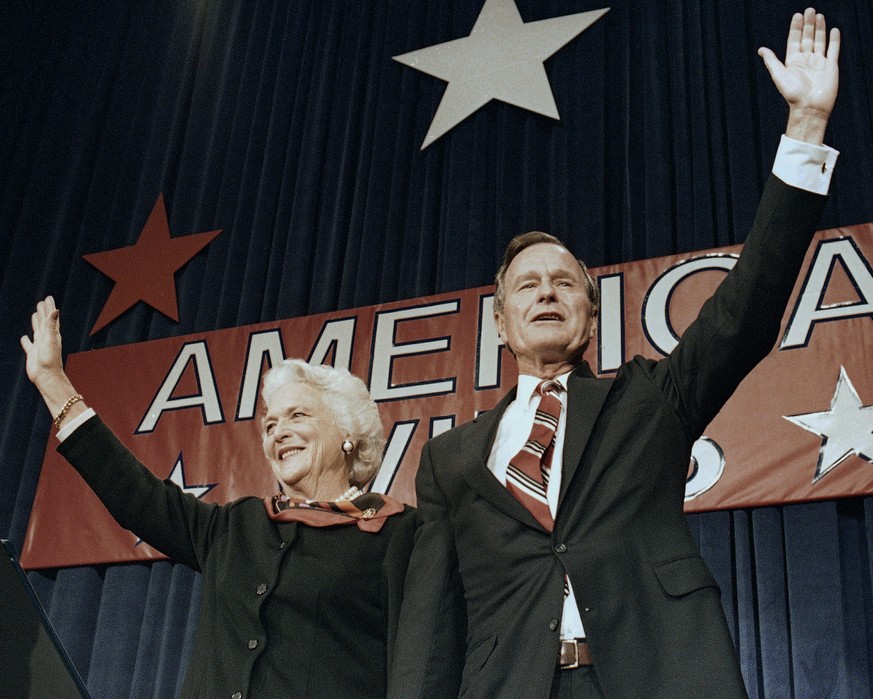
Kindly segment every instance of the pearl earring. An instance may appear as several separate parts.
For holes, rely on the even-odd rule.
[[[344,453],[349,454],[353,451],[354,445],[349,439],[345,439],[342,443],[341,448]]]

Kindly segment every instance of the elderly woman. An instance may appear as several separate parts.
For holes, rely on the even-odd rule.
[[[197,638],[181,695],[188,697],[383,697],[415,522],[414,511],[386,496],[359,490],[378,470],[384,442],[378,411],[362,381],[343,370],[311,366],[300,360],[286,360],[269,371],[264,380],[263,450],[281,491],[263,500],[252,496],[223,505],[204,503],[152,475],[116,438],[79,396],[63,370],[58,314],[53,298],[47,297],[32,316],[33,338],[21,337],[28,376],[40,392],[59,429],[60,452],[77,469],[117,521],[166,555],[203,573],[203,592]]]

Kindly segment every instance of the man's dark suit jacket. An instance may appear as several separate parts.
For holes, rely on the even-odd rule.
[[[414,560],[426,562],[429,578],[404,611],[399,649],[414,649],[414,656],[397,660],[390,696],[415,697],[455,696],[457,681],[452,675],[451,628],[440,619],[453,591],[453,565],[459,573],[466,613],[460,695],[469,699],[548,698],[558,651],[564,574],[570,577],[585,628],[597,676],[607,697],[745,697],[743,682],[715,581],[698,552],[682,510],[692,446],[741,381],[774,345],[784,311],[826,198],[793,188],[771,175],[741,257],[668,357],[658,361],[636,357],[621,367],[613,379],[597,379],[584,363],[570,374],[561,493],[553,532],[549,534],[489,471],[486,464],[502,413],[514,396],[514,390],[491,411],[426,443],[416,481],[420,524]],[[432,544],[432,554],[418,550]]]

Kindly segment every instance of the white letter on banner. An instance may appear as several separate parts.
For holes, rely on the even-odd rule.
[[[388,438],[382,462],[370,490],[374,492],[387,494],[392,484],[400,464],[408,448],[419,421],[417,418],[409,421],[402,421],[395,423]]]
[[[848,237],[820,242],[780,346],[780,350],[807,346],[814,325],[819,322],[853,318],[873,314],[873,271],[852,238]],[[839,259],[860,300],[836,302],[828,305],[822,305],[837,260]]]
[[[199,406],[204,417],[204,424],[211,424],[223,422],[223,416],[206,343],[203,340],[184,344],[175,361],[137,430],[136,434],[152,432],[163,412]],[[194,369],[200,393],[177,398],[171,397],[191,359],[194,359]]]
[[[374,336],[370,382],[371,397],[377,401],[450,393],[455,390],[455,378],[420,382],[396,386],[392,382],[391,376],[394,358],[399,356],[420,355],[444,351],[450,348],[450,338],[446,337],[397,345],[395,337],[398,323],[416,318],[437,316],[458,312],[460,304],[457,300],[442,303],[377,313]]]
[[[254,417],[256,410],[265,354],[270,368],[285,359],[281,336],[277,329],[250,334],[236,418],[238,420],[248,420]]]
[[[495,297],[491,294],[480,297],[479,325],[476,376],[475,388],[478,390],[498,387],[500,382],[501,348],[504,346],[497,333],[493,310],[494,306],[493,299]]]
[[[693,446],[691,460],[691,473],[686,482],[685,495],[684,499],[686,502],[695,498],[708,490],[718,482],[724,470],[725,462],[724,453],[719,444],[713,440],[704,436],[697,440]]]
[[[346,318],[326,321],[308,360],[309,364],[323,364],[333,346],[334,352],[334,360],[332,366],[351,370],[352,351],[357,317]]]
[[[430,438],[432,438],[442,434],[453,428],[455,424],[455,416],[443,416],[441,417],[432,417],[430,423]]]
[[[682,280],[696,273],[709,270],[731,270],[736,263],[738,255],[718,253],[690,259],[679,263],[662,274],[650,288],[644,301],[642,313],[643,329],[649,341],[654,348],[666,356],[673,350],[678,342],[679,337],[673,329],[669,319],[669,303],[674,290]]]
[[[617,274],[599,277],[597,281],[600,289],[601,303],[598,318],[598,367],[599,373],[615,372],[624,362],[624,315],[623,274]]]

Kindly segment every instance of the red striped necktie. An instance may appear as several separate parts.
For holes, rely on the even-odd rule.
[[[507,488],[531,513],[546,530],[552,531],[554,524],[547,500],[547,491],[556,431],[562,407],[560,393],[565,389],[558,381],[542,381],[535,390],[541,397],[534,418],[530,436],[520,451],[511,459],[507,469]]]

